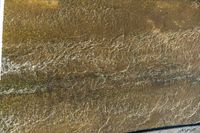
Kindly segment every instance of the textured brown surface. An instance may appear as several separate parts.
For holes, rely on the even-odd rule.
[[[4,133],[11,132],[49,133],[82,132],[91,133],[96,132],[109,133],[122,132],[171,125],[193,123],[200,121],[200,66],[200,44],[200,7],[198,0],[78,0],[50,0],[50,3],[46,0],[6,0],[5,8],[3,62],[3,72],[2,81],[0,81],[0,132]]]

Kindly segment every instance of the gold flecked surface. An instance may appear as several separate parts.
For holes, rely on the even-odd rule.
[[[5,0],[4,31],[3,64],[3,75],[0,84],[0,133],[7,133],[80,133],[118,133],[156,127],[194,123],[200,121],[200,75],[200,44],[200,4],[198,0]]]

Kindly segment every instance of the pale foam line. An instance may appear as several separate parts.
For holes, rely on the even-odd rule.
[[[4,5],[5,1],[4,0],[0,0],[0,80],[1,80],[2,66],[2,55],[3,41],[3,23],[4,9]]]

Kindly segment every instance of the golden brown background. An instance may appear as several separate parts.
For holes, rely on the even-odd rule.
[[[200,4],[198,0],[59,0],[5,0],[4,36],[3,61],[3,72],[2,81],[0,81],[0,132],[5,133],[11,132],[16,133],[20,132],[35,133],[76,133],[81,132],[90,133],[116,133],[163,126],[181,124],[194,123],[200,121],[200,44]]]

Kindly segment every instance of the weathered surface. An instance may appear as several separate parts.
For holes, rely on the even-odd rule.
[[[2,81],[0,81],[0,132],[31,132],[35,133],[56,132],[60,133],[69,132],[123,132],[148,128],[179,124],[195,123],[199,121],[200,107],[200,54],[200,8],[199,2],[194,0],[99,0],[53,0],[49,2],[46,0],[6,0],[4,28],[3,71]]]

